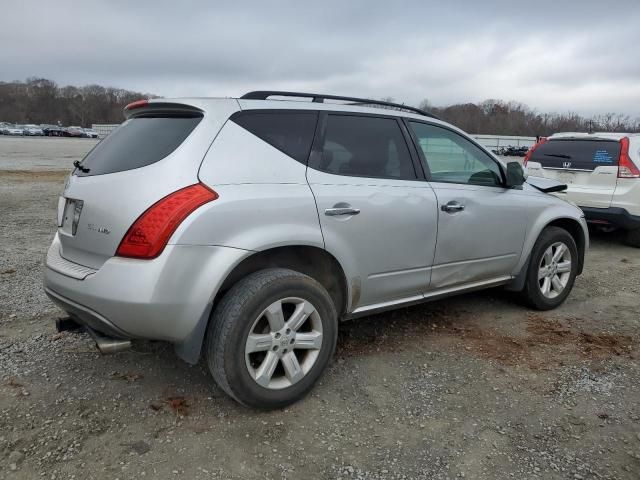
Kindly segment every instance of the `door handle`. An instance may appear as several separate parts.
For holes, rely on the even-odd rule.
[[[441,205],[441,209],[443,212],[452,213],[453,213],[465,210],[465,206],[455,201],[451,201],[444,205]]]
[[[329,216],[352,215],[356,215],[360,213],[360,209],[349,207],[334,207],[325,209],[325,215]]]

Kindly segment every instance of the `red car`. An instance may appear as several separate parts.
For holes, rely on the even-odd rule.
[[[72,137],[81,137],[85,134],[82,128],[77,126],[70,126],[72,127],[67,127],[66,130],[65,136]]]

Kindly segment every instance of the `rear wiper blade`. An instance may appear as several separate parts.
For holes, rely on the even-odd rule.
[[[90,171],[90,169],[86,167],[83,167],[80,161],[76,160],[73,163],[74,167],[75,167],[84,173],[89,173]]]
[[[564,154],[544,154],[545,156],[559,158],[567,159],[571,159],[572,158],[570,155]]]

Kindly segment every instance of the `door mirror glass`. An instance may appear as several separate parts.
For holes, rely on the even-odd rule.
[[[518,161],[507,162],[506,169],[506,180],[505,185],[507,188],[518,187],[523,185],[526,179],[523,167]]]

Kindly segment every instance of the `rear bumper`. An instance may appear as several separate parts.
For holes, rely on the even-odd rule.
[[[72,277],[71,269],[62,269],[59,262],[49,265],[49,258],[45,270],[44,286],[47,295],[72,317],[98,331],[115,337],[152,339],[181,343],[192,333],[202,318],[206,317],[216,292],[232,268],[251,252],[225,247],[174,245],[168,245],[158,258],[151,260],[138,260],[114,257],[106,261],[101,268],[81,279]],[[59,248],[59,241],[56,235],[51,248]]]
[[[73,320],[80,324],[85,325],[101,333],[117,338],[128,338],[131,336],[114,325],[108,320],[96,312],[88,308],[58,294],[49,288],[45,287],[45,292],[50,299],[63,310],[68,313]]]
[[[581,207],[588,222],[610,225],[616,227],[630,230],[640,228],[640,216],[630,214],[626,209],[617,207],[605,208]]]

